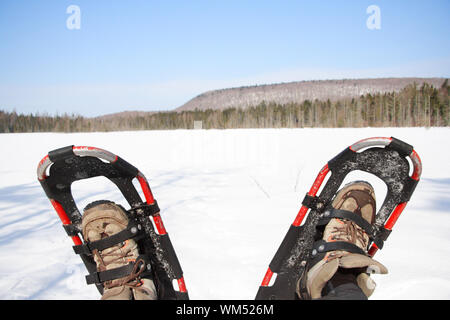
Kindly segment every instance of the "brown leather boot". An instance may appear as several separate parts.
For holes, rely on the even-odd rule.
[[[318,254],[317,250],[313,250],[312,255],[313,255],[312,264],[299,280],[297,284],[297,293],[301,299],[317,299],[322,297],[322,291],[329,281],[341,270],[347,275],[339,278],[344,279],[349,279],[349,275],[353,274],[357,284],[368,298],[373,292],[375,288],[375,283],[369,276],[370,273],[378,273],[385,274],[388,272],[385,266],[368,256],[367,253],[369,242],[369,237],[364,229],[351,220],[340,218],[331,218],[323,230],[322,241],[324,245],[332,242],[349,243],[354,246],[342,246],[342,250],[337,250],[326,252],[323,257]],[[347,185],[339,191],[333,200],[332,205],[333,208],[345,211],[355,214],[363,218],[367,223],[372,224],[374,221],[376,213],[376,206],[374,190],[369,183],[361,181],[356,181]],[[320,261],[316,257],[321,257]]]
[[[108,201],[96,201],[85,208],[82,220],[82,231],[85,241],[90,242],[103,239],[118,233],[127,228],[129,220],[123,208],[112,202]],[[157,300],[157,295],[155,285],[151,279],[145,279],[140,277],[142,271],[140,263],[136,263],[135,267],[128,276],[104,282],[104,290],[101,300]],[[132,239],[127,240],[101,251],[93,250],[94,259],[96,263],[98,272],[115,269],[127,265],[131,262],[136,262],[139,256],[138,247],[136,241]]]

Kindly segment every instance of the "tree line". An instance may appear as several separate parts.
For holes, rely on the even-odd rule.
[[[417,127],[450,126],[450,102],[449,98],[450,86],[446,79],[440,88],[436,88],[426,83],[409,85],[398,92],[367,94],[350,99],[344,99],[336,101],[311,101],[307,100],[301,103],[292,103],[282,104],[264,101],[257,105],[243,109],[238,107],[221,110],[199,110],[178,112],[173,111],[150,113],[146,115],[139,114],[125,118],[117,117],[107,118],[89,118],[73,114],[58,115],[54,116],[45,114],[19,114],[0,110],[0,133],[33,132],[83,132],[106,131],[193,129],[193,121],[202,121],[203,129],[264,128],[347,127]]]

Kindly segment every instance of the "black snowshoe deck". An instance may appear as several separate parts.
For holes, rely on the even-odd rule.
[[[96,272],[96,264],[90,251],[92,243],[84,242],[81,232],[81,222],[82,216],[74,200],[71,189],[72,183],[76,181],[99,176],[104,176],[116,185],[130,206],[127,214],[131,221],[143,228],[144,236],[140,235],[138,242],[139,248],[149,260],[154,281],[158,291],[158,298],[162,300],[184,300],[189,299],[185,284],[181,267],[161,218],[158,205],[154,198],[145,176],[136,168],[121,158],[105,150],[92,147],[85,147],[69,146],[49,152],[40,162],[37,170],[38,178],[46,194],[60,218],[67,233],[73,239],[75,252],[79,254],[89,273],[87,283],[95,283],[100,293],[103,293],[103,282],[109,274]],[[133,183],[133,179],[138,180],[146,201],[142,200]],[[173,283],[175,279],[178,285],[178,291],[174,288]],[[129,229],[135,231],[131,226],[125,232],[129,233]]]
[[[367,172],[380,178],[387,186],[387,194],[383,203],[377,213],[373,225],[366,226],[366,230],[370,229],[370,248],[367,255],[373,256],[377,250],[382,248],[396,221],[412,195],[421,175],[421,161],[413,147],[395,138],[387,138],[377,137],[362,140],[357,142],[336,156],[323,167],[303,201],[299,212],[271,262],[256,296],[256,300],[290,300],[297,299],[296,291],[297,281],[303,273],[311,256],[321,251],[331,251],[333,247],[315,246],[316,227],[321,219],[330,214],[331,201],[349,172],[356,170]],[[325,178],[331,172],[329,178],[318,196],[316,196]],[[412,175],[410,176],[410,165],[407,159],[409,157],[413,166]],[[271,279],[276,276],[275,281]]]

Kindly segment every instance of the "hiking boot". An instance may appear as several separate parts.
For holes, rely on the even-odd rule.
[[[359,253],[349,252],[344,249],[326,252],[321,260],[313,259],[312,264],[297,283],[297,293],[301,299],[320,299],[324,293],[339,285],[352,282],[360,288],[366,297],[370,296],[375,288],[375,282],[369,277],[368,273],[377,273],[384,274],[388,272],[385,266],[368,256],[367,252],[369,243],[369,237],[363,229],[351,220],[336,218],[331,218],[323,230],[322,240],[326,243],[335,242],[346,242],[354,245]],[[370,184],[362,181],[357,181],[344,186],[336,195],[332,202],[332,208],[348,211],[358,215],[370,224],[374,223],[376,212],[376,204],[374,190]]]
[[[113,202],[101,200],[91,203],[85,208],[82,220],[82,233],[85,241],[90,242],[100,240],[118,233],[128,227],[129,220],[125,211],[122,207]],[[155,285],[151,279],[141,278],[140,276],[145,269],[144,261],[138,260],[129,276],[103,282],[104,291],[101,300],[157,300],[157,295]],[[97,250],[92,250],[97,267],[98,272],[115,269],[130,264],[130,262],[136,262],[139,256],[138,246],[135,240],[130,239],[105,249],[101,251]]]

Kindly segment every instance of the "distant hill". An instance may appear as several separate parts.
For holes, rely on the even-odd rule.
[[[312,101],[316,99],[324,101],[328,100],[333,101],[356,97],[370,93],[398,92],[406,86],[415,82],[419,85],[425,82],[436,87],[440,87],[446,78],[379,78],[377,79],[362,79],[326,80],[306,81],[241,87],[208,91],[197,96],[176,109],[176,111],[201,110],[211,109],[220,110],[232,107],[240,108],[244,109],[250,106],[255,106],[263,101],[284,104],[293,102],[300,103],[308,100]]]

